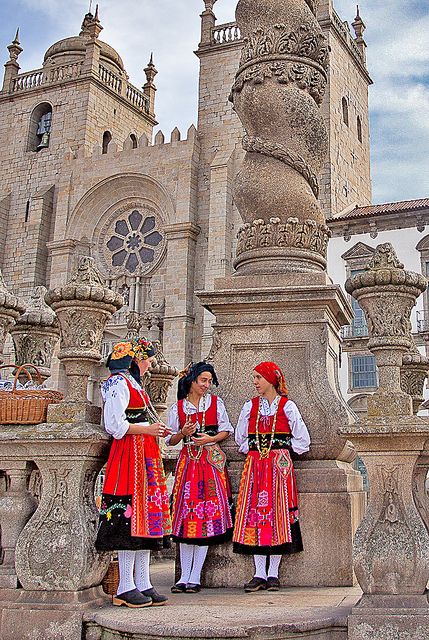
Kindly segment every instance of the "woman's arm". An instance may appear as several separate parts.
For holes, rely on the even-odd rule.
[[[241,411],[237,424],[235,431],[235,440],[239,447],[239,451],[242,453],[247,454],[249,450],[248,441],[248,427],[252,403],[249,399],[244,405]]]
[[[119,375],[114,375],[105,382],[102,387],[102,394],[104,402],[104,411],[103,409],[105,431],[116,439],[121,439],[127,432],[130,425],[127,421],[125,411],[129,403],[130,393],[126,381]]]
[[[287,417],[292,434],[291,445],[294,452],[300,455],[308,451],[310,446],[310,436],[308,430],[296,405],[294,402],[289,400],[284,407],[284,413]]]

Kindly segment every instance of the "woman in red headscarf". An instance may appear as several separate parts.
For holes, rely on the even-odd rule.
[[[254,555],[255,573],[251,581],[245,585],[245,592],[252,592],[265,589],[276,591],[280,588],[278,573],[282,555],[303,551],[299,522],[298,503],[295,474],[290,451],[301,454],[309,450],[310,438],[307,428],[295,404],[289,398],[284,376],[279,366],[273,362],[262,362],[253,370],[253,380],[258,395],[243,406],[236,429],[235,438],[241,452],[247,454],[239,489],[235,525],[233,536],[234,552]]]

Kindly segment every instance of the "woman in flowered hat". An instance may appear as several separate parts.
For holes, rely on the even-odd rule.
[[[158,418],[140,381],[154,359],[156,351],[152,343],[143,338],[116,344],[106,363],[112,375],[102,386],[102,395],[104,402],[104,427],[113,438],[105,474],[96,547],[101,551],[118,551],[120,582],[112,604],[119,606],[124,605],[134,608],[164,604],[168,599],[156,591],[151,584],[149,572],[150,550],[158,550],[166,544],[171,532],[171,524],[169,512],[169,499],[162,460],[157,438],[167,436],[171,432]]]
[[[169,445],[183,444],[176,468],[175,481],[172,494],[172,527],[173,539],[179,543],[181,567],[181,575],[178,581],[170,590],[174,593],[184,592],[193,593],[200,591],[200,580],[201,572],[208,550],[208,546],[224,542],[232,537],[232,521],[229,501],[230,491],[226,467],[226,456],[219,446],[233,431],[224,404],[220,398],[209,392],[211,384],[219,385],[213,365],[205,362],[199,362],[191,365],[181,374],[178,385],[178,400],[172,407],[169,413],[168,423],[173,433],[166,441]]]
[[[253,381],[258,395],[245,403],[240,414],[236,430],[235,438],[241,452],[247,455],[240,483],[233,540],[233,548],[235,553],[254,554],[255,576],[244,586],[246,593],[266,589],[276,591],[280,588],[278,574],[282,555],[303,551],[299,521],[297,492],[294,468],[290,454],[291,450],[300,455],[309,450],[310,440],[309,433],[296,405],[289,398],[284,376],[279,366],[273,362],[262,362],[253,370]]]

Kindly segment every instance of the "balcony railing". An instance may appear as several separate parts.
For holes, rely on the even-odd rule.
[[[12,84],[12,92],[24,91],[39,86],[45,82],[44,74],[43,69],[40,69],[18,75],[13,79]]]
[[[341,336],[343,339],[360,338],[368,337],[368,327],[365,325],[356,325],[352,324],[352,325],[343,326],[341,330]]]
[[[230,22],[217,26],[212,29],[212,44],[220,45],[227,44],[241,40],[241,36],[240,31],[238,25],[234,22]]]

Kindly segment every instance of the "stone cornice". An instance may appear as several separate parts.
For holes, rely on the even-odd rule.
[[[332,237],[338,237],[342,236],[346,237],[358,234],[372,233],[374,237],[381,231],[410,228],[416,227],[422,233],[425,227],[429,225],[429,207],[428,209],[417,211],[399,211],[382,214],[376,216],[372,215],[364,217],[347,219],[343,218],[339,219],[332,218],[328,219],[326,223],[332,233]]]
[[[189,238],[195,241],[197,238],[201,230],[199,226],[192,222],[185,222],[183,223],[177,223],[164,226],[163,230],[165,234],[168,239],[172,239]]]

